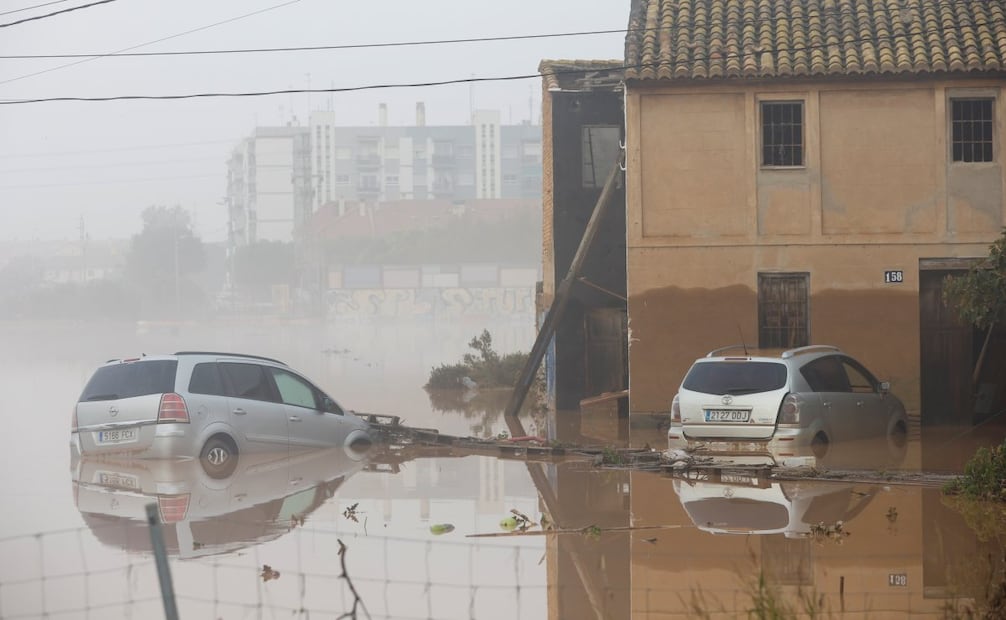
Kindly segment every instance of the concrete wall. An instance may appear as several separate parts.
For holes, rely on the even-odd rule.
[[[757,285],[759,272],[805,272],[810,274],[810,342],[840,345],[893,385],[910,409],[918,409],[919,345],[918,271],[920,259],[983,256],[1006,222],[1003,124],[1006,108],[1001,80],[925,83],[887,79],[881,82],[734,85],[644,88],[630,84],[627,96],[627,224],[631,411],[664,412],[691,361],[714,348],[740,341],[758,342]],[[995,163],[962,164],[949,161],[949,98],[974,95],[995,97]],[[760,167],[760,100],[803,100],[805,165],[786,169]],[[904,270],[904,283],[884,283],[884,270]]]

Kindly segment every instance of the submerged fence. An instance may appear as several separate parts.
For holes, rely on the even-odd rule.
[[[544,567],[527,547],[457,538],[426,540],[335,531],[324,528],[298,527],[285,538],[281,549],[259,544],[230,554],[169,562],[177,607],[182,618],[340,617],[353,609],[356,600],[343,573],[337,540],[346,544],[346,571],[368,612],[346,617],[421,619],[496,617],[504,612],[508,618],[543,618],[546,606]],[[129,553],[104,546],[96,537],[93,526],[0,539],[0,618],[11,620],[34,618],[155,618],[166,617],[154,553]]]

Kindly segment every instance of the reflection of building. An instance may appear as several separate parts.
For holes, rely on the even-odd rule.
[[[633,2],[626,45],[626,88],[628,271],[632,413],[666,411],[675,386],[695,356],[742,338],[767,348],[831,342],[857,354],[886,378],[911,410],[920,408],[920,383],[947,392],[968,383],[973,362],[970,335],[957,339],[938,301],[944,273],[970,265],[968,257],[983,256],[1006,222],[1002,119],[1006,117],[1004,81],[1006,23],[1001,2],[857,2],[838,5],[826,1],[739,3],[722,0],[638,0]],[[921,409],[923,418],[950,416],[970,423],[973,410],[966,390],[946,396],[921,394],[926,400],[946,402],[942,411]]]

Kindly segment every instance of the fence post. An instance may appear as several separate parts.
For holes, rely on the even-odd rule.
[[[166,620],[178,620],[178,615],[171,576],[158,513],[158,504],[149,502],[146,506],[146,512],[153,552],[155,559],[163,602]]]

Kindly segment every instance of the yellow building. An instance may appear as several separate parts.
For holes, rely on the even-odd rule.
[[[893,385],[912,414],[940,422],[975,422],[981,418],[970,383],[978,334],[957,324],[940,300],[943,277],[985,255],[1006,222],[1003,120],[1006,116],[1006,2],[998,0],[633,0],[625,49],[627,274],[631,413],[665,412],[689,363],[712,349],[737,342],[763,346],[839,345]]]

